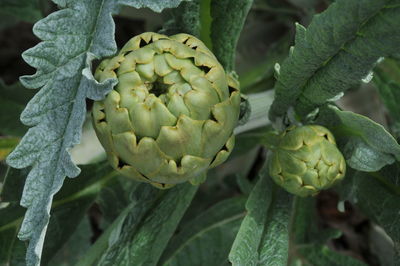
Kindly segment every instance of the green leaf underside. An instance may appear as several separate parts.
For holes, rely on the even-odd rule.
[[[104,245],[92,248],[91,255],[91,265],[102,256],[96,265],[156,265],[168,241],[172,235],[184,213],[191,201],[198,187],[187,183],[182,185],[174,187],[167,191],[160,191],[145,184],[141,184],[137,189],[135,193],[137,200],[128,206],[121,215],[111,226],[112,230],[105,239],[98,240],[103,241],[108,239],[108,245]],[[80,265],[88,265],[88,261],[82,261]]]
[[[82,167],[82,176],[78,179],[68,179],[59,193],[55,196],[52,207],[52,218],[48,226],[48,232],[46,236],[46,241],[44,245],[43,262],[45,265],[52,257],[63,245],[81,221],[88,208],[93,202],[100,190],[115,174],[110,166],[92,165]],[[26,255],[20,253],[20,245],[26,245],[17,239],[16,235],[23,218],[25,211],[17,202],[22,191],[23,184],[26,174],[26,169],[20,170],[10,169],[7,174],[5,184],[1,196],[3,201],[12,202],[6,208],[0,210],[0,241],[0,265],[7,264],[16,265],[15,259],[23,259]],[[26,265],[22,260],[21,265]]]
[[[400,229],[398,225],[400,221],[400,214],[398,210],[400,209],[400,167],[398,163],[382,168],[380,172],[368,173],[356,171],[353,173],[350,180],[344,184],[345,187],[342,194],[344,198],[349,200],[359,208],[363,214],[370,218],[385,230],[392,240],[394,244],[394,248],[396,255],[394,265],[399,265],[400,261]]]
[[[212,49],[214,53],[227,72],[234,70],[236,48],[240,33],[242,29],[248,13],[253,2],[253,0],[211,0],[211,14],[212,20],[211,29]]]
[[[294,106],[296,111],[301,115],[305,115],[335,96],[356,84],[369,73],[378,59],[383,56],[388,56],[397,52],[400,39],[400,0],[369,0],[355,1],[339,0],[334,3],[324,12],[314,17],[308,28],[297,25],[296,43],[292,52],[282,65],[276,86],[276,98],[269,115],[271,119],[283,116],[290,106]]]
[[[7,163],[13,167],[22,168],[32,165],[32,169],[27,178],[23,195],[21,201],[21,205],[28,208],[18,236],[23,240],[30,240],[26,258],[27,265],[39,265],[53,195],[61,188],[65,176],[74,177],[78,175],[80,171],[71,160],[68,149],[79,143],[82,125],[86,114],[85,97],[100,101],[115,83],[115,80],[109,80],[102,84],[97,83],[90,75],[82,76],[82,70],[89,65],[93,57],[102,58],[116,53],[116,45],[114,39],[114,25],[111,14],[116,11],[118,4],[125,4],[140,7],[148,6],[157,12],[166,7],[174,7],[179,4],[180,0],[162,1],[110,1],[101,0],[79,1],[66,1],[54,0],[62,9],[39,21],[34,27],[34,34],[44,41],[23,53],[23,57],[26,62],[38,70],[34,75],[21,77],[21,81],[24,86],[30,88],[42,88],[27,105],[21,116],[21,120],[25,125],[32,126],[24,137],[19,145],[7,159]]]
[[[259,179],[249,196],[249,197],[246,203],[246,209],[248,212],[243,221],[240,228],[229,255],[230,262],[234,265],[244,265],[248,263],[247,265],[255,265],[259,257],[259,252],[258,252],[260,245],[268,210],[272,202],[272,192],[271,181],[267,174],[267,169],[265,165],[260,173]]]
[[[268,212],[267,224],[265,225],[264,234],[259,251],[260,256],[259,259],[259,265],[286,265],[287,263],[289,252],[289,226],[293,196],[282,189],[277,187],[276,188],[274,200],[271,206],[272,207]]]
[[[368,118],[352,112],[339,110],[335,107],[325,107],[320,109],[320,114],[317,123],[328,127],[335,135],[348,165],[355,169],[369,172],[379,170],[384,166],[400,159],[400,146],[396,141],[381,125],[376,123]]]
[[[159,265],[207,265],[212,266],[223,265],[227,260],[228,254],[240,225],[240,223],[245,214],[244,209],[245,201],[245,197],[236,197],[219,202],[186,224],[178,234],[171,239],[160,261]]]
[[[289,235],[288,230],[291,206],[291,199],[289,195],[281,189],[277,188],[268,174],[266,164],[260,172],[260,178],[250,194],[246,206],[248,213],[245,217],[242,223],[229,255],[229,259],[232,265],[285,265],[288,257],[288,247]]]

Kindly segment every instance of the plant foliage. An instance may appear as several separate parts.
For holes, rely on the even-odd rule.
[[[52,0],[32,0],[16,1],[0,0],[0,40],[11,31],[33,22],[33,33],[41,40],[38,44],[22,53],[23,60],[37,71],[32,75],[25,75],[10,83],[11,67],[0,65],[0,94],[0,239],[0,265],[209,265],[367,265],[400,265],[399,199],[400,195],[400,122],[399,118],[400,84],[400,0],[292,0],[286,1],[264,0]],[[117,83],[118,79],[108,79],[101,83],[94,79],[92,65],[117,53],[117,42],[143,31],[156,31],[169,35],[184,32],[195,36],[205,43],[228,73],[238,77],[241,82],[244,102],[241,115],[250,118],[247,123],[236,128],[236,146],[227,162],[208,172],[207,181],[200,186],[181,184],[167,190],[160,190],[118,175],[106,162],[89,122],[83,126],[89,115],[92,100],[102,100]],[[347,164],[346,176],[341,183],[315,197],[301,198],[288,193],[276,184],[269,175],[268,162],[276,144],[276,133],[290,125],[322,124],[332,132]],[[353,92],[367,93],[372,90],[381,108],[374,111],[370,102],[363,105],[370,113],[360,111],[361,100],[345,105]],[[371,112],[381,114],[381,119],[370,116]],[[35,94],[24,88],[39,89]]]
[[[276,98],[269,115],[273,119],[282,115],[291,105],[301,115],[305,115],[322,105],[328,100],[355,85],[370,72],[380,57],[389,56],[398,52],[400,16],[398,1],[384,0],[375,1],[371,0],[353,1],[340,0],[334,3],[324,12],[314,17],[307,29],[299,24],[296,25],[296,36],[295,45],[281,67],[279,76],[276,85]]]

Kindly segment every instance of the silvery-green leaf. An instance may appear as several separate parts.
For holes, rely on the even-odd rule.
[[[73,0],[55,1],[62,9],[53,13],[36,23],[33,28],[34,34],[44,41],[23,53],[23,59],[29,64],[37,69],[36,74],[21,77],[22,84],[29,88],[41,88],[28,104],[21,116],[21,122],[31,127],[21,141],[19,145],[8,157],[7,163],[16,168],[24,168],[28,166],[33,166],[27,178],[21,201],[21,205],[28,208],[19,233],[19,239],[30,241],[27,253],[27,265],[39,265],[53,196],[62,186],[65,176],[76,177],[81,170],[72,162],[68,150],[80,141],[81,130],[86,112],[86,98],[97,100],[101,99],[115,85],[115,80],[107,80],[103,85],[82,75],[82,70],[89,66],[93,57],[102,58],[114,54],[117,49],[114,38],[114,23],[111,16],[117,9],[117,4],[130,4],[142,7],[148,6],[160,10],[165,7],[176,6],[180,1],[174,0],[155,3],[154,1],[130,1],[122,2],[99,0],[77,1]]]

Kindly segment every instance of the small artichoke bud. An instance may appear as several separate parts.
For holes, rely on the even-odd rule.
[[[335,140],[331,132],[327,129],[321,126],[313,125],[292,127],[283,132],[279,138],[269,163],[269,172],[274,181],[289,192],[296,195],[304,197],[318,194],[321,190],[329,188],[344,177],[346,168],[345,159],[337,147]]]
[[[108,78],[118,78],[118,83],[103,101],[95,102],[93,108],[93,120],[95,131],[107,154],[108,159],[113,167],[123,175],[139,181],[146,182],[160,188],[168,188],[176,184],[188,181],[194,184],[203,183],[207,169],[217,166],[227,159],[234,146],[233,130],[238,121],[241,97],[237,80],[226,74],[223,68],[212,53],[201,41],[190,35],[180,34],[168,37],[160,34],[147,32],[130,39],[116,56],[105,60],[100,64],[95,73],[95,78],[101,82]]]

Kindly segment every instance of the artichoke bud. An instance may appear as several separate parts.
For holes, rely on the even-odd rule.
[[[93,120],[95,131],[107,154],[108,159],[113,167],[123,175],[141,181],[149,183],[160,188],[168,188],[176,184],[188,181],[194,184],[203,183],[207,169],[217,166],[226,160],[234,146],[233,130],[238,121],[241,99],[238,81],[225,73],[223,68],[209,49],[199,40],[189,34],[180,34],[168,37],[164,35],[149,32],[137,36],[129,40],[116,56],[105,60],[100,64],[95,73],[95,77],[100,83],[110,77],[118,79],[118,83],[103,101],[95,102],[93,108]]]
[[[270,175],[276,183],[291,193],[302,197],[316,195],[321,190],[329,188],[344,177],[346,168],[345,159],[337,147],[335,140],[331,132],[327,129],[321,126],[313,125],[294,127],[289,128],[280,135],[269,162],[269,171]]]

